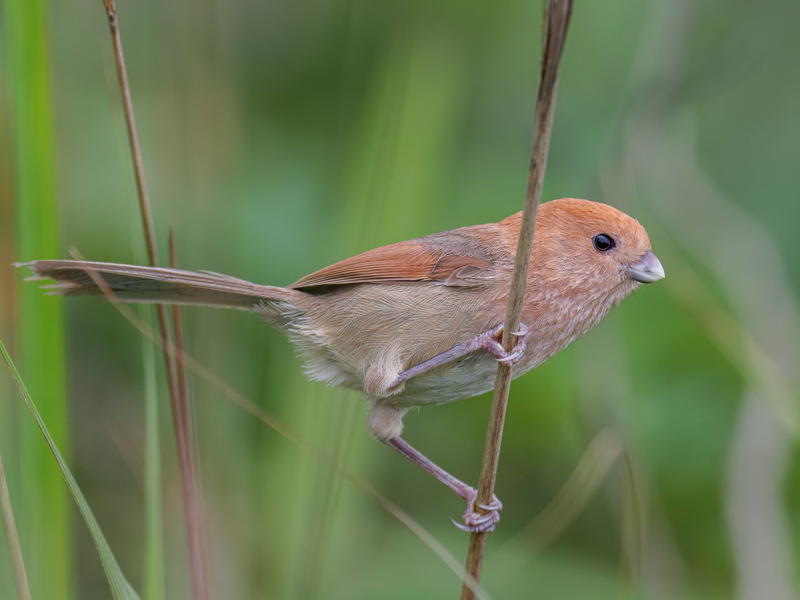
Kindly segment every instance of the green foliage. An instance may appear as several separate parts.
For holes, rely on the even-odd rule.
[[[13,187],[16,222],[14,259],[24,261],[43,256],[57,256],[61,252],[55,182],[55,140],[52,119],[48,24],[48,6],[44,0],[10,0],[4,4],[3,35],[7,50],[13,160]],[[12,496],[17,498],[20,533],[27,554],[33,596],[55,600],[72,599],[75,558],[70,547],[72,543],[67,498],[57,470],[49,459],[30,420],[25,418],[13,429],[6,424],[5,435],[18,428],[18,460],[11,468]],[[45,297],[30,286],[19,287],[16,338],[21,363],[25,366],[57,442],[65,452],[69,452],[63,320],[61,300]]]
[[[796,417],[799,261],[792,259],[800,214],[793,163],[800,115],[792,103],[800,84],[792,74],[800,43],[793,31],[800,5],[770,0],[757,10],[743,1],[694,3],[619,1],[578,3],[567,43],[544,197],[582,196],[619,206],[642,221],[667,272],[666,280],[640,290],[576,345],[513,384],[497,486],[504,517],[489,541],[483,583],[492,598],[613,598],[618,593],[623,526],[630,510],[623,498],[619,463],[561,536],[543,545],[537,518],[559,493],[599,431],[613,429],[637,463],[645,515],[642,596],[690,599],[733,597],[742,578],[760,570],[759,557],[742,558],[741,531],[765,517],[787,539],[770,538],[770,565],[798,565],[800,475],[790,433]],[[138,2],[120,6],[127,57],[158,229],[176,225],[181,264],[281,286],[345,256],[385,243],[503,217],[522,208],[538,67],[540,4],[525,2],[249,2],[231,4]],[[192,377],[214,588],[230,598],[440,598],[459,593],[452,572],[409,531],[316,459],[231,404],[217,391]],[[307,382],[287,341],[251,315],[203,309],[186,309],[187,350],[221,378],[371,481],[460,559],[467,541],[447,520],[464,509],[448,490],[367,437],[361,398]],[[81,444],[72,462],[126,574],[146,580],[140,557],[157,562],[154,472],[146,501],[141,494],[141,458],[154,452],[152,399],[145,417],[139,333],[100,300],[69,299],[68,327],[74,430]],[[137,218],[122,119],[107,90],[115,87],[102,6],[63,0],[51,22],[57,127],[58,188],[63,225],[60,238],[90,259],[131,262],[129,230]],[[488,396],[409,413],[405,429],[409,441],[464,481],[477,481],[489,404]],[[173,444],[161,438],[165,598],[189,597]],[[97,564],[85,560],[72,567],[80,599],[107,596]],[[14,335],[31,319],[57,303],[29,284]],[[765,407],[774,420],[752,434],[751,401]],[[67,257],[67,249],[56,245],[18,258]],[[58,348],[61,327],[48,327],[39,349]],[[740,509],[743,491],[772,493]],[[49,384],[25,364],[29,384]],[[78,556],[81,542],[66,537],[63,544]],[[742,457],[756,455],[764,461],[753,470]]]

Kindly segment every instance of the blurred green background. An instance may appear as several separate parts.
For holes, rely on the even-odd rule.
[[[497,491],[505,506],[499,528],[489,539],[482,582],[492,598],[525,598],[797,599],[800,568],[800,466],[797,462],[800,263],[794,246],[800,215],[796,165],[800,156],[799,3],[773,0],[577,1],[567,44],[543,200],[572,195],[607,202],[637,217],[648,230],[668,278],[636,293],[585,338],[512,386]],[[499,220],[522,207],[540,55],[540,2],[201,0],[119,1],[118,12],[162,254],[169,225],[175,227],[180,265],[282,286],[339,259],[372,247],[455,227]],[[408,529],[302,446],[289,442],[195,377],[190,378],[210,542],[211,578],[216,598],[455,598],[461,586],[455,575]],[[106,18],[100,0],[50,2],[44,15],[54,163],[53,193],[57,255],[24,255],[18,216],[19,105],[12,98],[30,72],[14,68],[12,0],[0,0],[3,38],[0,63],[0,263],[67,256],[70,246],[94,261],[144,262],[142,238]],[[141,591],[146,567],[143,474],[145,429],[142,336],[103,300],[69,299],[64,305],[67,418],[43,408],[44,418],[67,432],[62,439],[77,477],[130,581]],[[188,352],[222,379],[341,460],[398,504],[463,562],[469,538],[448,523],[464,509],[448,490],[368,436],[359,395],[308,383],[287,340],[251,315],[197,308],[184,310]],[[405,419],[407,440],[458,477],[477,482],[491,397],[414,411]],[[88,599],[110,597],[91,539],[66,497],[46,497],[39,511],[67,506],[73,527],[58,534],[64,555],[27,555],[34,598],[45,598],[49,568],[66,565],[58,597]],[[186,551],[174,445],[165,388],[159,379],[166,588],[146,597],[189,598]],[[20,434],[30,417],[6,377],[0,377],[0,451],[11,472],[11,501],[24,514],[39,489],[23,458],[25,444],[45,447],[39,437]],[[19,275],[0,266],[0,336],[14,347],[25,346]],[[0,552],[0,597],[14,593],[5,547]],[[27,371],[24,356],[19,365],[31,388],[49,379],[49,371]],[[23,546],[39,515],[20,515]],[[45,330],[37,346],[62,345],[59,333]],[[569,490],[558,495],[584,456]]]

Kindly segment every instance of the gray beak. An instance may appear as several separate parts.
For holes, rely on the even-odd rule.
[[[652,251],[647,251],[641,259],[628,267],[628,271],[631,278],[636,281],[644,283],[649,283],[657,281],[665,277],[665,272],[659,260]]]

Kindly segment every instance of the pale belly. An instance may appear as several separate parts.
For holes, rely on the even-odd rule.
[[[370,289],[368,295],[359,285],[327,299],[327,306],[336,309],[328,312],[325,319],[315,318],[313,309],[292,322],[287,331],[306,359],[306,373],[312,380],[362,390],[377,403],[396,406],[400,408],[443,403],[475,396],[493,389],[498,361],[489,353],[479,350],[405,381],[405,386],[394,386],[400,373],[483,332],[491,330],[503,321],[505,304],[471,291],[430,288],[425,304],[407,301],[408,286],[386,285]],[[565,347],[599,320],[613,304],[613,300],[604,302],[602,307],[583,306],[590,314],[579,314],[567,304],[565,310],[548,310],[545,305],[535,312],[523,312],[523,320],[529,329],[526,352],[521,361],[514,365],[512,376],[517,377],[534,368]]]

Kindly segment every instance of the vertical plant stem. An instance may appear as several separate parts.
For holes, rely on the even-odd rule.
[[[536,219],[550,142],[556,98],[558,75],[572,7],[572,0],[548,0],[548,8],[546,12],[547,28],[544,44],[541,77],[534,118],[532,148],[522,220],[503,336],[503,345],[508,350],[512,349],[514,342],[513,333],[519,328],[524,294],[530,264]],[[493,497],[512,372],[511,366],[499,363],[478,489],[477,504],[489,505]],[[485,548],[486,533],[472,533],[470,539],[466,567],[467,572],[479,582]],[[474,595],[470,587],[463,585],[461,600],[472,600]]]
[[[193,576],[199,574],[202,578],[202,582],[195,582],[196,586],[202,583],[202,589],[210,590],[210,582],[208,576],[208,569],[207,542],[204,516],[199,494],[199,478],[194,454],[183,458],[187,468],[186,479],[190,481],[190,488],[196,492],[188,497],[189,501],[186,506],[187,514],[187,525],[194,522],[196,527],[189,527],[186,534],[190,536],[190,548],[196,548],[202,555],[192,556],[192,560],[199,561],[199,570],[193,572]],[[181,427],[184,431],[192,432],[192,413],[189,401],[181,310],[179,305],[175,304],[172,308],[175,350],[172,354],[175,360],[178,397],[178,401],[181,406],[180,417],[183,421]],[[170,227],[168,239],[169,264],[171,268],[177,268],[177,263],[174,236],[174,231]],[[185,451],[194,453],[194,444],[185,444]]]
[[[172,307],[173,324],[176,352],[176,365],[177,385],[183,413],[187,419],[190,415],[190,409],[188,399],[188,392],[184,355],[183,331],[180,306],[175,303]],[[174,235],[174,230],[170,228],[168,236],[168,245],[169,263],[171,268],[177,268],[177,264]]]
[[[20,600],[31,600],[31,596],[17,529],[12,508],[2,457],[0,457],[0,504],[9,552],[11,556],[12,567],[17,595]]]
[[[51,105],[48,18],[48,3],[44,0],[7,0],[4,5],[2,43],[7,44],[8,81],[11,92],[11,114],[14,167],[12,176],[16,225],[16,260],[24,261],[60,254],[60,240],[55,184],[54,136]],[[9,465],[12,490],[23,487],[25,502],[19,505],[18,515],[22,545],[25,549],[33,596],[55,600],[67,600],[73,596],[73,560],[68,498],[57,468],[53,465],[34,425],[21,414],[18,426],[20,462]],[[44,296],[32,286],[21,286],[17,299],[17,340],[21,362],[30,377],[34,391],[43,400],[41,408],[51,426],[53,436],[65,453],[69,453],[68,422],[62,304],[60,299]]]
[[[146,248],[151,266],[159,266],[159,261],[156,240],[154,223],[149,195],[147,187],[131,96],[116,14],[115,0],[103,0],[105,6],[111,32],[118,78],[122,99],[127,131],[129,139],[140,210],[146,241]]]
[[[174,429],[176,439],[186,526],[193,597],[197,600],[208,600],[210,593],[206,578],[207,570],[205,558],[206,554],[202,546],[204,538],[196,483],[191,422],[188,411],[181,400],[180,385],[173,361],[168,349],[171,345],[167,325],[167,313],[164,305],[157,305],[158,322],[162,338]],[[103,0],[109,24],[131,151],[134,172],[149,261],[151,266],[159,265],[154,225],[133,109],[114,0]]]

